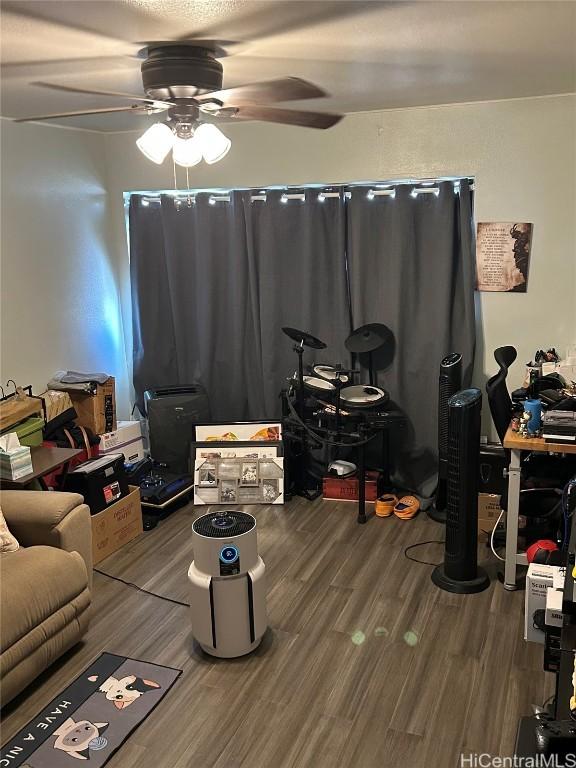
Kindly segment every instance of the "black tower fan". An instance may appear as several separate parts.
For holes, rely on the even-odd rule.
[[[490,584],[488,576],[477,564],[477,537],[478,471],[480,440],[480,423],[482,396],[479,389],[471,388],[453,395],[448,401],[448,456],[445,551],[443,564],[436,567],[432,574],[432,581],[440,588],[450,592],[463,594],[484,591]]]
[[[437,522],[446,523],[446,503],[448,459],[448,399],[461,389],[462,367],[462,355],[458,353],[452,353],[441,360],[439,373],[438,410],[438,455],[439,461],[438,484],[434,503],[428,511],[428,515]]]

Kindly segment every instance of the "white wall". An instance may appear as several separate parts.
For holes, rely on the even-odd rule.
[[[494,371],[493,348],[512,343],[520,353],[511,375],[512,386],[520,385],[524,366],[537,348],[555,345],[561,351],[576,340],[576,209],[575,96],[562,96],[364,113],[349,116],[336,127],[324,132],[255,123],[227,125],[224,129],[234,142],[229,155],[218,164],[191,169],[192,187],[224,187],[411,178],[469,174],[476,178],[476,221],[526,221],[535,223],[528,294],[480,293],[479,346],[474,383],[483,388],[486,377]],[[129,312],[126,242],[121,204],[123,191],[165,189],[173,187],[171,162],[159,167],[146,160],[134,146],[135,134],[107,134],[105,138],[112,221],[112,247],[121,269],[125,312]],[[491,424],[485,407],[485,430]]]
[[[119,402],[124,413],[128,408],[127,379],[123,335],[118,297],[116,266],[109,260],[107,198],[104,182],[105,170],[103,139],[100,134],[42,125],[16,125],[7,119],[0,122],[2,158],[1,175],[1,385],[10,377],[22,385],[32,384],[36,392],[43,391],[50,376],[58,369],[105,371],[117,376]]]

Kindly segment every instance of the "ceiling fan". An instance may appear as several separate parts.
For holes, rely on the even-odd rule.
[[[172,149],[175,163],[187,167],[195,165],[203,158],[208,163],[218,162],[229,151],[232,142],[211,122],[201,122],[202,116],[231,118],[237,120],[257,120],[326,130],[341,120],[343,115],[330,113],[287,109],[268,105],[280,102],[327,97],[326,93],[314,84],[296,77],[288,77],[222,89],[223,67],[218,58],[226,54],[221,47],[211,42],[189,42],[153,42],[140,51],[144,96],[105,90],[96,90],[44,82],[32,83],[45,88],[75,93],[123,98],[133,102],[127,106],[116,106],[18,118],[16,122],[47,120],[71,116],[125,112],[152,114],[167,112],[166,120],[152,125],[137,141],[138,148],[153,162],[161,164]]]

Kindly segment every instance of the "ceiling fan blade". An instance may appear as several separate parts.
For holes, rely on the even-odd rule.
[[[241,120],[255,120],[321,129],[327,129],[339,122],[343,116],[338,114],[285,109],[263,106],[244,106],[239,108],[234,112],[231,111],[230,117]],[[227,114],[224,109],[221,114]]]
[[[88,89],[60,84],[51,83],[40,81],[35,81],[30,84],[53,90],[90,95],[98,95],[124,98],[149,104],[156,105],[168,108],[173,105],[166,102],[159,101],[141,96],[119,92],[95,89]]]
[[[138,106],[118,107],[112,107],[96,109],[82,110],[58,113],[20,118],[11,118],[15,122],[26,122],[47,120],[68,117],[74,117],[79,116],[112,113],[125,112],[148,113],[149,111],[146,107],[137,105]]]
[[[305,80],[295,77],[286,77],[272,80],[253,83],[203,94],[199,102],[216,99],[226,105],[239,106],[257,104],[264,102],[278,102],[327,97],[327,93],[317,86]]]

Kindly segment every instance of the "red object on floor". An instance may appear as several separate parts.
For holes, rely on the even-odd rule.
[[[526,551],[528,563],[536,562],[542,564],[546,563],[550,553],[558,550],[558,547],[556,543],[550,540],[538,540],[528,547]]]
[[[323,478],[323,498],[333,500],[343,500],[358,501],[358,496],[359,483],[357,477],[339,478],[332,476],[327,476]],[[365,500],[368,502],[375,502],[378,494],[377,491],[378,471],[366,471],[365,490]]]

